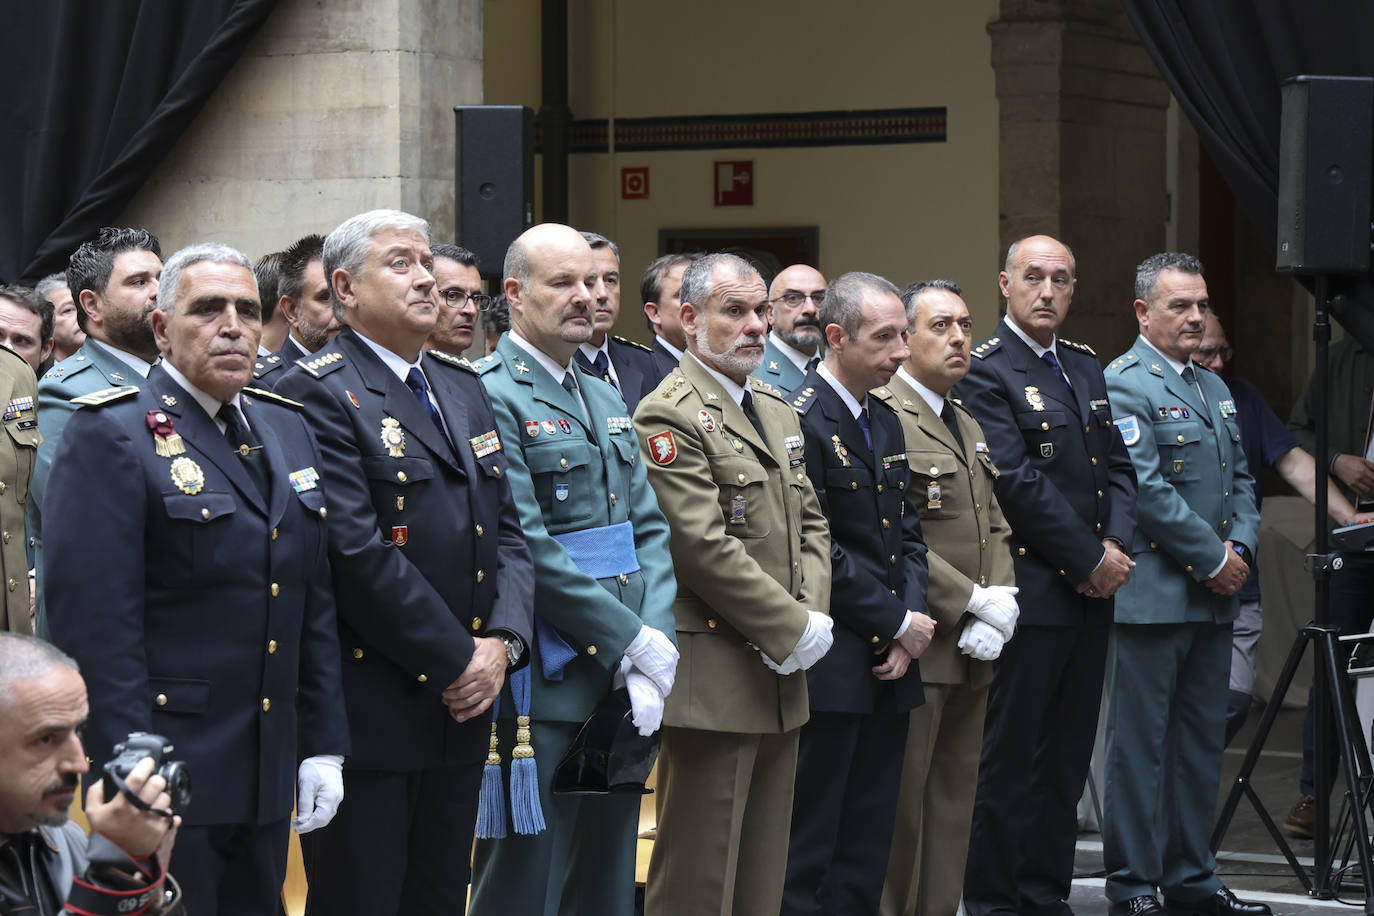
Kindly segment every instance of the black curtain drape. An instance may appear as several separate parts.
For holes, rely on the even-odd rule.
[[[1121,0],[1133,26],[1247,216],[1271,250],[1276,246],[1281,82],[1295,75],[1374,76],[1374,3],[1357,0]],[[1351,297],[1349,306],[1333,308],[1333,314],[1370,349],[1374,349],[1374,275],[1336,280],[1332,288]]]
[[[275,0],[46,0],[6,3],[0,30],[0,82],[7,96],[0,119],[0,279],[31,283],[49,272],[64,269],[70,252],[101,226],[112,223],[159,164],[231,68],[275,4]]]

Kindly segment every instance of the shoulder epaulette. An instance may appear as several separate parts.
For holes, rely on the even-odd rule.
[[[810,385],[799,391],[795,392],[792,398],[791,405],[799,414],[805,414],[814,400],[816,389]]]
[[[972,355],[977,358],[982,359],[999,348],[1002,341],[1000,337],[992,337],[982,342],[973,348]]]
[[[255,362],[254,369],[254,377],[259,378],[284,367],[280,357],[274,355]]]
[[[1113,360],[1108,366],[1106,371],[1112,371],[1118,374],[1133,365],[1138,364],[1138,357],[1133,353],[1129,352]]]
[[[501,363],[501,359],[496,353],[492,353],[470,363],[471,368],[480,376],[492,370]]]
[[[344,358],[342,353],[337,350],[307,358],[297,359],[296,364],[307,371],[313,376],[319,378],[333,371],[341,366]]]
[[[1091,356],[1096,357],[1097,355],[1094,349],[1086,344],[1059,337],[1056,342],[1060,345],[1065,346],[1073,350],[1084,353]]]
[[[748,376],[752,390],[771,395],[785,401],[785,397],[781,391],[769,383],[754,376]]]
[[[470,372],[476,372],[471,363],[464,357],[459,357],[445,351],[430,348],[426,352],[428,355],[445,363]]]
[[[652,348],[636,341],[622,337],[617,335],[613,335],[613,339],[618,342],[645,352],[652,352]]]
[[[674,368],[664,379],[655,390],[655,394],[666,400],[672,400],[684,394],[688,388],[688,381],[680,368]]]
[[[297,410],[303,410],[305,405],[299,402],[274,393],[267,390],[250,387],[242,389],[242,395],[249,395],[255,398],[291,408]]]
[[[83,406],[101,406],[118,401],[137,394],[139,390],[139,386],[115,386],[70,399],[71,403]]]

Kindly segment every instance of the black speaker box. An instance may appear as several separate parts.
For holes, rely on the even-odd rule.
[[[535,134],[533,112],[524,106],[456,106],[456,192],[455,225],[456,242],[478,256],[482,276],[499,278],[507,248],[514,239],[534,223],[534,177],[533,154]]]
[[[1370,264],[1371,156],[1374,151],[1374,78],[1302,75],[1286,81],[1281,87],[1282,115],[1279,151],[1277,270],[1304,274],[1365,272]]]

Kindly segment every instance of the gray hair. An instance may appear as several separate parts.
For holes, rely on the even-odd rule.
[[[1027,239],[1023,239],[1012,242],[1007,251],[1003,269],[1009,276],[1014,272],[1015,264],[1015,259],[1021,245]],[[1068,256],[1070,277],[1076,276],[1076,260],[1072,249],[1064,242],[1055,239],[1065,250]]]
[[[503,263],[503,278],[514,278],[520,285],[522,289],[528,289],[531,273],[528,251],[524,242],[518,237],[508,248]]]
[[[690,303],[701,310],[714,293],[714,273],[717,266],[726,266],[736,279],[746,280],[753,276],[762,279],[755,267],[746,260],[736,255],[727,253],[712,253],[696,259],[684,270],[679,297],[679,303]]]
[[[0,631],[0,714],[7,713],[13,702],[13,686],[16,681],[40,677],[60,666],[79,672],[79,666],[73,658],[49,643],[35,637],[6,631]]]
[[[38,282],[34,288],[35,293],[44,300],[48,300],[51,294],[57,290],[67,286],[66,272],[64,271],[47,275]]]
[[[890,281],[876,274],[858,271],[852,271],[841,275],[829,284],[819,311],[819,319],[822,329],[832,324],[840,326],[848,338],[852,339],[856,337],[863,323],[863,301],[868,292],[899,294],[897,288]]]
[[[594,251],[605,248],[609,248],[615,256],[618,262],[620,257],[620,253],[618,245],[605,236],[598,233],[587,231],[581,231],[580,233],[583,238]]]
[[[364,266],[371,247],[372,238],[383,230],[418,232],[425,239],[426,245],[430,243],[429,223],[423,219],[403,211],[391,209],[375,209],[350,217],[339,225],[325,237],[322,254],[324,274],[330,290],[331,307],[336,318],[342,322],[345,318],[343,306],[334,291],[332,277],[337,270],[345,270],[355,280],[362,279]]]
[[[949,293],[962,299],[962,289],[957,283],[951,280],[938,278],[930,280],[917,281],[910,284],[901,291],[900,297],[905,307],[908,324],[915,320],[918,314],[917,300],[920,293],[930,289]]]
[[[252,274],[254,265],[244,253],[225,244],[214,242],[192,244],[175,252],[164,264],[157,293],[157,308],[169,316],[173,313],[180,286],[180,275],[185,268],[198,263],[225,263],[244,267]]]
[[[1157,285],[1160,273],[1166,270],[1173,270],[1187,274],[1200,275],[1204,274],[1203,266],[1200,260],[1191,254],[1165,251],[1152,255],[1140,263],[1137,268],[1134,289],[1135,297],[1148,303]]]

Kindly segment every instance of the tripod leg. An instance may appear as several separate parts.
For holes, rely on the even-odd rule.
[[[1374,871],[1371,867],[1369,834],[1365,814],[1365,804],[1360,785],[1361,770],[1351,730],[1353,699],[1337,658],[1334,630],[1323,630],[1319,639],[1320,660],[1325,669],[1331,697],[1336,714],[1336,723],[1354,822],[1353,828],[1366,898],[1366,912],[1374,912]],[[1318,874],[1325,874],[1328,887],[1330,883],[1330,863],[1317,862]]]

